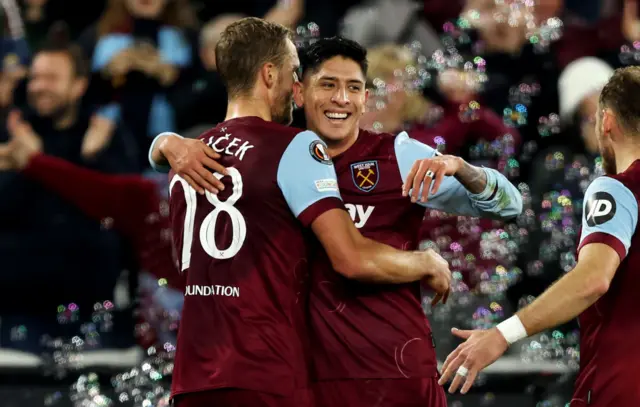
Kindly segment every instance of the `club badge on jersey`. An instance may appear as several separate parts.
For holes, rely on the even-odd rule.
[[[331,159],[327,152],[327,147],[325,143],[319,140],[314,140],[310,145],[309,150],[312,157],[317,161],[324,164],[329,165],[333,164]]]
[[[351,171],[353,182],[358,189],[364,192],[370,192],[376,187],[379,181],[379,173],[378,162],[374,160],[358,162],[351,164]]]
[[[586,221],[588,226],[593,227],[605,223],[613,218],[616,212],[616,202],[612,195],[606,192],[595,192],[587,201],[585,210],[586,216]]]

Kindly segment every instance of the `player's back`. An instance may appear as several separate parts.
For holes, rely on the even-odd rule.
[[[586,243],[603,243],[616,250],[623,260],[619,266],[606,294],[580,315],[580,372],[577,379],[572,407],[592,406],[605,407],[640,405],[640,387],[637,375],[640,358],[638,343],[640,339],[640,320],[637,315],[640,304],[637,292],[640,282],[640,234],[635,233],[638,217],[638,202],[640,195],[640,159],[621,174],[597,178],[589,187],[585,199],[584,221],[579,251]]]
[[[171,215],[175,246],[182,260],[182,268],[186,273],[185,298],[177,345],[176,364],[173,375],[173,395],[218,388],[237,388],[286,395],[307,385],[307,370],[304,355],[302,308],[305,302],[305,280],[307,276],[307,246],[305,240],[305,213],[293,213],[287,190],[282,185],[284,159],[288,159],[288,171],[297,166],[304,167],[304,155],[317,154],[316,162],[325,159],[324,150],[314,152],[315,135],[265,121],[255,116],[226,121],[201,136],[202,140],[222,155],[221,164],[228,168],[229,176],[222,177],[226,189],[217,196],[208,193],[204,196],[198,195],[177,175],[171,174]],[[295,168],[303,173],[306,168]]]

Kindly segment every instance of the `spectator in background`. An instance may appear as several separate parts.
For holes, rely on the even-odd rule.
[[[25,38],[19,10],[14,0],[0,0],[0,20],[2,23],[2,37],[0,45],[0,113],[13,103],[13,92],[18,83],[26,76],[30,56],[29,47]],[[1,119],[0,123],[5,123]]]
[[[439,79],[439,89],[446,101],[442,116],[436,114],[440,109],[422,95],[421,89],[415,87],[414,82],[406,77],[406,66],[416,65],[413,56],[407,48],[399,45],[382,45],[368,51],[369,68],[368,79],[370,90],[370,107],[363,119],[363,127],[376,130],[395,133],[405,130],[413,137],[447,154],[464,154],[469,147],[481,140],[492,141],[500,138],[507,134],[511,134],[515,145],[521,144],[518,130],[505,126],[501,118],[489,109],[481,107],[475,111],[473,117],[466,118],[461,112],[461,105],[466,105],[477,96],[474,80],[471,75],[453,70],[446,71]],[[376,102],[382,102],[383,109],[375,109]],[[398,71],[404,74],[398,76]]]
[[[98,224],[106,224],[131,244],[140,268],[139,297],[146,305],[141,308],[143,318],[152,325],[157,321],[157,310],[162,314],[180,311],[182,303],[183,275],[179,272],[177,259],[173,255],[169,221],[168,204],[165,197],[160,197],[156,183],[139,175],[113,175],[91,170],[57,157],[42,153],[42,142],[30,132],[19,132],[13,134],[9,142],[0,144],[0,169],[18,171],[27,178],[34,181],[79,210]],[[139,330],[139,340],[148,346],[152,345],[160,327],[156,325],[156,332],[149,330]]]
[[[65,327],[56,324],[55,308],[60,305],[74,303],[80,306],[80,315],[86,320],[91,317],[92,305],[97,300],[112,299],[116,282],[123,268],[127,249],[115,233],[107,230],[56,194],[46,190],[14,171],[1,171],[0,176],[0,256],[3,260],[0,272],[0,313],[3,322],[0,328],[0,339],[4,348],[13,345],[37,352],[41,334],[58,335]],[[82,146],[93,114],[79,103],[87,89],[88,68],[79,48],[68,44],[51,43],[34,56],[27,85],[28,106],[24,110],[23,115],[16,111],[11,114],[5,127],[0,128],[0,140],[6,141],[11,137],[28,137],[38,142],[44,152],[86,167],[109,173],[126,173],[136,166],[129,157],[122,130],[116,129],[112,137],[104,140],[99,152],[89,161],[82,156]],[[25,325],[30,333],[26,341],[11,344],[9,329],[18,325]],[[130,346],[132,337],[125,334],[112,346]],[[21,301],[14,293],[36,297],[39,301]]]
[[[197,58],[195,34],[193,30],[197,24],[196,18],[187,0],[111,0],[98,22],[84,34],[81,40],[86,54],[92,56],[91,68],[96,80],[100,80],[103,86],[101,93],[111,99],[103,102],[116,101],[119,105],[121,119],[136,137],[141,160],[146,159],[145,153],[150,145],[152,137],[163,131],[173,131],[177,129],[175,113],[166,96],[171,88],[191,79]]]
[[[423,53],[429,57],[437,50],[441,48],[441,43],[437,34],[424,18],[421,5],[413,1],[407,0],[370,0],[352,8],[348,11],[342,22],[341,35],[355,41],[368,48],[387,43],[410,43],[417,41],[421,44]]]
[[[637,8],[637,0],[564,0],[564,10],[561,17],[564,23],[563,36],[558,43],[556,48],[559,65],[562,69],[576,59],[587,56],[597,56],[615,67],[620,66],[619,54],[621,45],[626,41],[631,42],[640,39],[635,23],[638,19]]]
[[[21,0],[19,3],[27,39],[31,48],[35,50],[46,42],[49,29],[54,22],[59,21],[64,21],[70,27],[71,35],[75,39],[90,24],[95,21],[103,10],[107,0]],[[17,3],[17,0],[2,0],[5,2]]]

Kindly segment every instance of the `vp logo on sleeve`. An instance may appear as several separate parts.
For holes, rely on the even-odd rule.
[[[588,199],[585,210],[587,225],[591,227],[605,223],[612,219],[616,212],[616,203],[612,195],[606,192],[597,192]]]

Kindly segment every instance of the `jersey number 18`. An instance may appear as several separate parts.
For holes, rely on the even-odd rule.
[[[227,168],[232,184],[232,192],[226,201],[222,201],[215,195],[207,191],[204,196],[215,208],[204,218],[199,232],[200,244],[207,254],[216,259],[228,259],[236,255],[240,250],[246,238],[246,222],[239,210],[234,206],[241,197],[243,190],[243,184],[240,172],[235,168]],[[183,271],[188,268],[190,264],[191,250],[193,242],[195,216],[197,205],[197,193],[185,180],[176,174],[170,182],[170,195],[173,193],[173,188],[178,181],[182,184],[186,206],[186,212],[183,230],[183,244],[181,256],[181,270]],[[232,226],[232,237],[230,245],[225,249],[219,249],[215,240],[216,223],[221,212],[226,213],[230,218]],[[217,173],[213,173],[220,180],[224,175]]]

